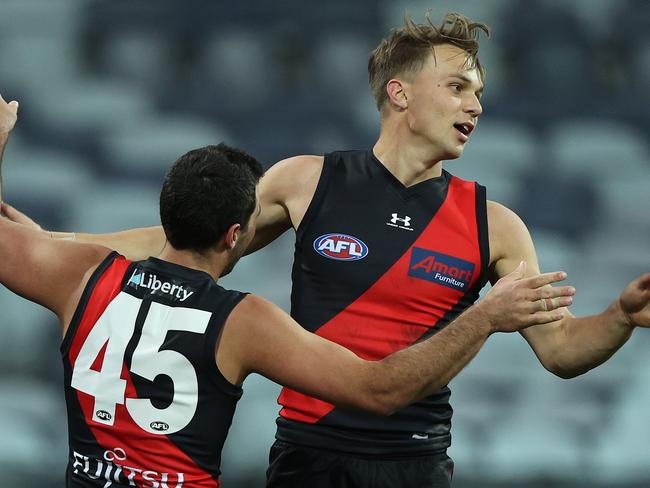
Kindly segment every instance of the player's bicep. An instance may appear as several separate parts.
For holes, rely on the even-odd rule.
[[[514,212],[495,202],[488,202],[488,220],[489,238],[491,253],[491,264],[494,271],[490,277],[492,283],[514,271],[521,261],[525,261],[527,266],[526,271],[526,276],[532,276],[539,273],[539,264],[537,255],[531,235],[524,223]]]
[[[364,401],[362,392],[367,383],[365,379],[370,372],[369,363],[362,360],[352,352],[339,345],[306,331],[287,314],[276,306],[258,297],[249,296],[233,311],[240,336],[238,340],[242,367],[249,372],[256,372],[276,382],[309,395],[340,405],[359,408],[365,407],[360,402]]]
[[[53,311],[61,317],[69,307],[71,298],[90,269],[97,266],[110,251],[101,247],[51,239],[42,232],[33,230],[1,218],[0,221],[0,281],[12,291]]]

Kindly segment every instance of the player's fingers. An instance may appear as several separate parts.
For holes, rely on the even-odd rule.
[[[7,105],[12,108],[15,114],[16,113],[17,113],[19,106],[19,102],[15,100],[12,101]]]
[[[531,315],[531,320],[530,318],[531,325],[536,325],[549,323],[554,322],[560,320],[564,318],[564,314],[560,311],[551,311],[549,312],[539,312]]]
[[[530,294],[530,298],[532,301],[536,300],[553,298],[574,296],[577,290],[572,286],[560,286],[554,287],[550,286],[546,286],[535,289],[529,291]]]
[[[549,312],[557,309],[557,308],[569,306],[573,303],[573,297],[569,296],[563,296],[555,298],[541,298],[531,303],[532,313],[543,312]]]
[[[529,288],[534,289],[557,282],[562,281],[568,277],[566,273],[562,271],[558,272],[545,273],[522,280],[521,281],[522,286]]]

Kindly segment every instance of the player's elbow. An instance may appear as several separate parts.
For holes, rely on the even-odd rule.
[[[558,368],[556,369],[549,369],[547,368],[551,373],[558,377],[562,379],[570,379],[574,378],[580,374],[575,372],[563,369]]]
[[[397,402],[395,400],[392,395],[384,392],[372,392],[367,396],[366,400],[362,405],[358,405],[358,407],[369,413],[379,416],[389,416],[396,412],[401,405]]]
[[[545,369],[554,375],[562,379],[571,379],[583,374],[587,370],[580,370],[564,365],[558,361],[541,361]]]
[[[384,381],[375,380],[371,387],[368,395],[369,401],[367,407],[374,414],[382,416],[390,416],[413,401],[413,395],[405,385],[396,385],[384,379]]]

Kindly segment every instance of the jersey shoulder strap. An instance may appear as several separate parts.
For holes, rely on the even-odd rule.
[[[61,353],[65,356],[69,350],[70,346],[92,296],[95,295],[103,305],[104,309],[110,302],[120,291],[123,279],[128,269],[133,266],[133,262],[128,260],[117,252],[113,251],[103,260],[92,274],[85,287],[62,342],[60,347]]]

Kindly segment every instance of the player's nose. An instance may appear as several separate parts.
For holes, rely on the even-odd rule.
[[[482,114],[483,110],[482,106],[478,97],[473,95],[467,100],[465,108],[465,112],[470,114],[474,117],[477,117]]]

